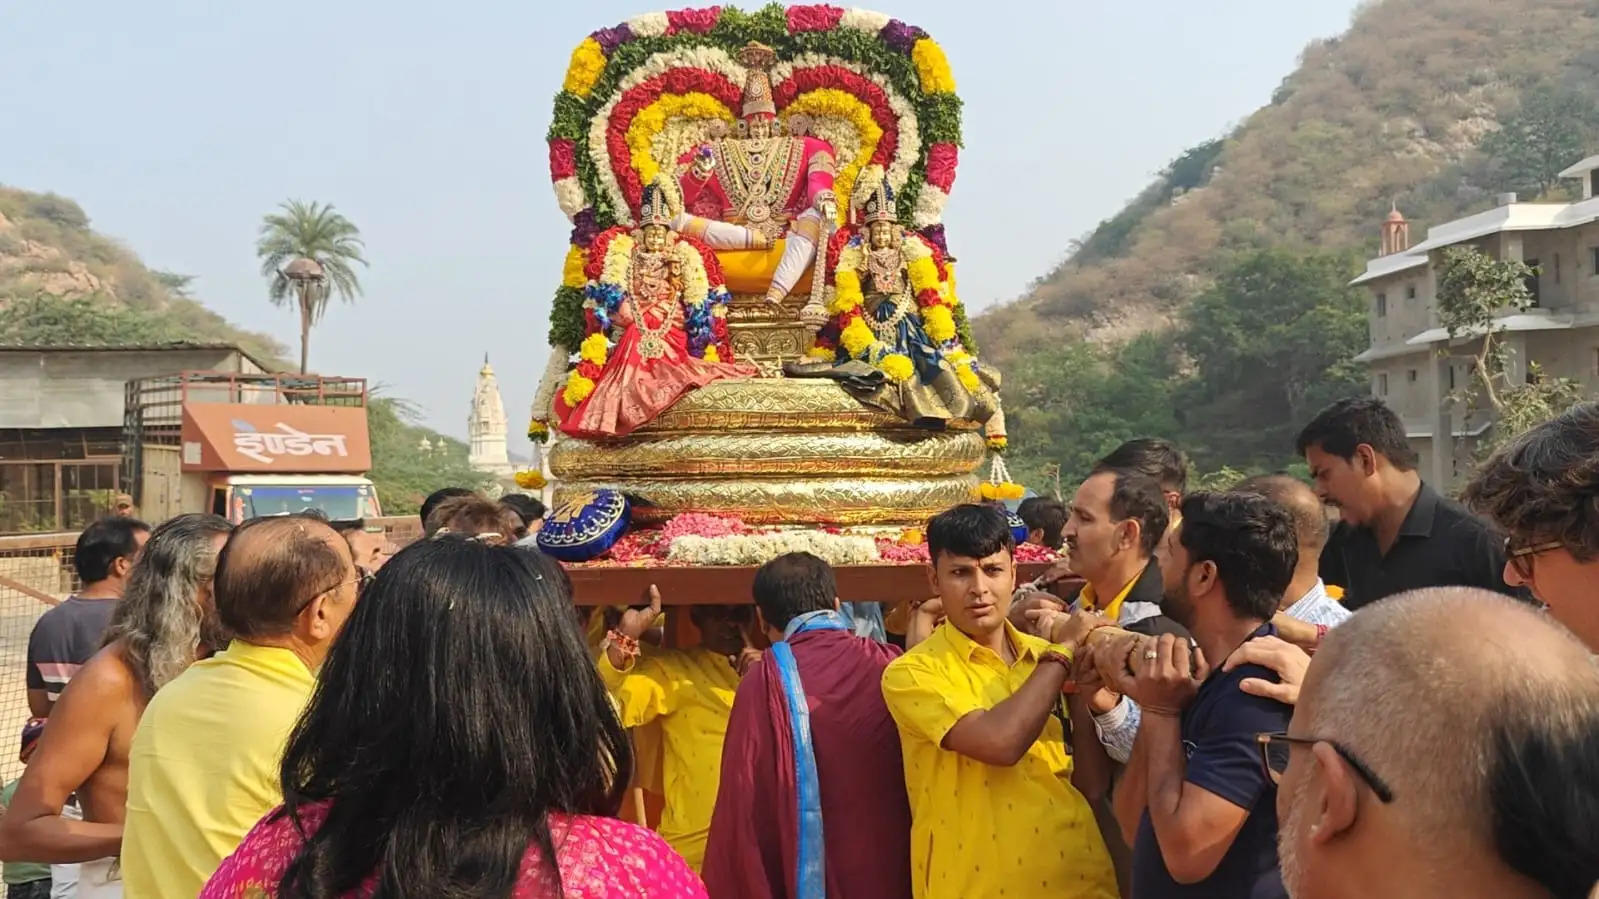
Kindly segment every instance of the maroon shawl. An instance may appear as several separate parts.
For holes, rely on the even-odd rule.
[[[839,630],[798,633],[790,641],[808,704],[823,814],[827,896],[831,899],[910,899],[909,844],[910,820],[899,738],[879,687],[883,670],[901,650]],[[732,710],[723,751],[721,777],[702,874],[712,899],[793,899],[797,831],[796,768],[790,726],[780,675],[769,653],[741,680]]]

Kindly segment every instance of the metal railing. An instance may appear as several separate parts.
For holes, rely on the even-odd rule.
[[[34,626],[42,614],[81,587],[72,562],[79,532],[55,533],[0,537],[0,784],[20,775],[22,766],[18,758],[21,728],[30,716],[27,698],[26,675],[27,646]],[[370,527],[382,527],[395,551],[421,537],[421,525],[416,515],[367,519]]]

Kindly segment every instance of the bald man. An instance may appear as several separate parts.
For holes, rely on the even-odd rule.
[[[1599,880],[1599,662],[1582,643],[1538,610],[1489,591],[1448,586],[1418,591],[1371,605],[1329,635],[1306,675],[1286,738],[1270,741],[1270,769],[1278,775],[1279,852],[1284,883],[1293,899],[1365,899],[1378,896],[1449,899],[1466,897],[1583,899]]]
[[[214,580],[214,602],[222,624],[236,636],[223,652],[194,664],[159,690],[148,704],[132,740],[121,864],[126,899],[194,896],[257,820],[282,802],[279,765],[286,739],[315,688],[316,675],[334,640],[353,611],[363,577],[356,569],[348,544],[328,523],[301,516],[256,519],[238,527],[219,555]]]
[[[1330,596],[1319,574],[1319,561],[1329,536],[1330,526],[1324,505],[1308,485],[1289,475],[1271,475],[1252,478],[1241,483],[1234,489],[1261,495],[1283,507],[1292,517],[1297,539],[1299,556],[1293,577],[1273,622],[1283,637],[1307,649],[1313,649],[1327,630],[1340,624],[1352,613]]]

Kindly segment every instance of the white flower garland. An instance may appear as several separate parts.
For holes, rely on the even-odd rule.
[[[868,33],[875,36],[891,21],[891,17],[887,14],[868,9],[856,8],[845,9],[840,19],[838,26]]]
[[[653,37],[665,35],[669,29],[669,20],[665,11],[641,14],[627,20],[626,24],[635,37]]]
[[[948,199],[948,194],[931,184],[924,184],[917,198],[912,218],[912,226],[919,229],[936,224],[940,221],[942,212]]]
[[[686,535],[673,539],[668,550],[668,560],[700,565],[741,566],[760,565],[790,552],[808,552],[833,565],[867,564],[882,560],[875,541],[868,537],[836,535],[820,531],[795,531],[713,537]]]

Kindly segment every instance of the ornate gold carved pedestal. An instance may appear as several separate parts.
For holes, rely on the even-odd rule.
[[[716,382],[685,397],[650,424],[621,439],[601,442],[562,438],[548,449],[548,462],[556,481],[555,500],[599,487],[617,488],[637,498],[635,519],[657,522],[688,510],[740,517],[753,524],[914,525],[949,506],[978,499],[976,471],[985,456],[985,440],[978,431],[933,431],[911,428],[898,418],[867,408],[832,381],[764,378]],[[729,318],[735,353],[772,374],[804,353],[809,336],[796,319],[800,301],[795,297],[779,308],[754,297],[736,297]]]

